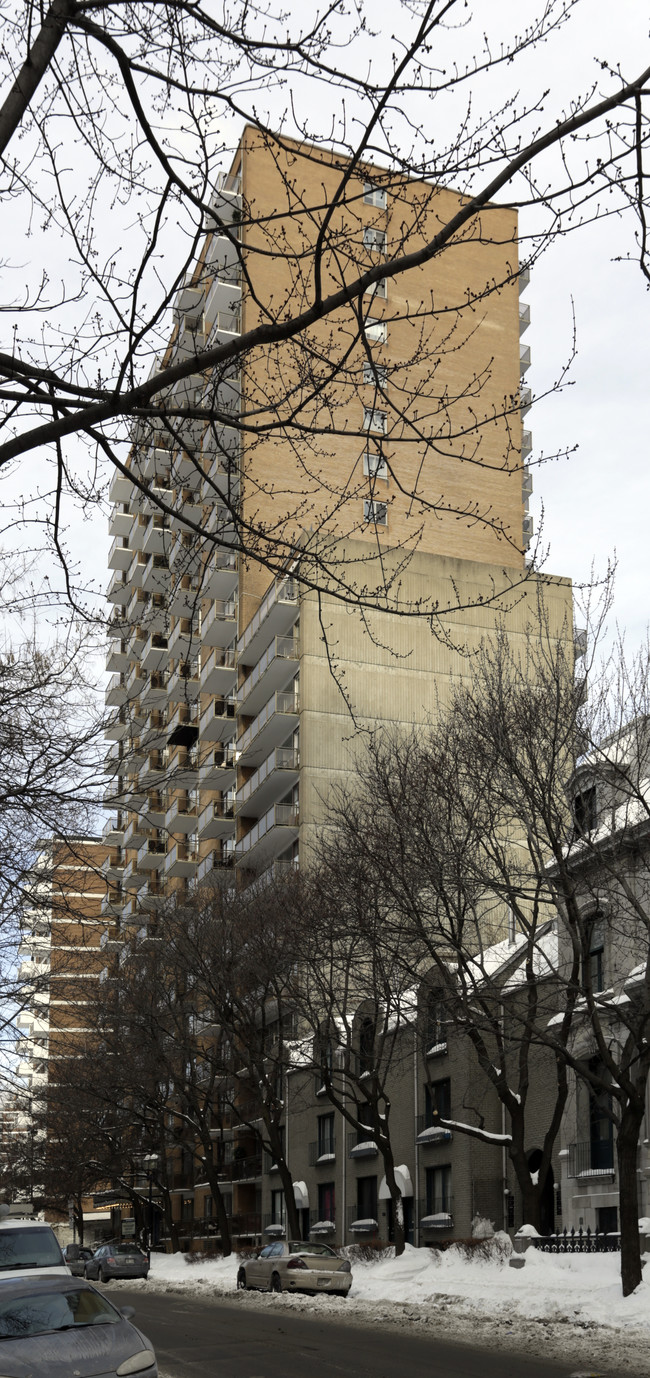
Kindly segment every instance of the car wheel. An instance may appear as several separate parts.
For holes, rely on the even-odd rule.
[[[275,1272],[271,1276],[270,1291],[277,1293],[282,1293],[282,1286],[280,1276]]]
[[[237,1289],[242,1290],[247,1290],[248,1285],[247,1283],[245,1269],[240,1267],[237,1274]]]
[[[99,1279],[103,1285],[107,1285],[110,1280],[109,1275],[105,1271],[103,1267],[100,1267],[99,1272]]]

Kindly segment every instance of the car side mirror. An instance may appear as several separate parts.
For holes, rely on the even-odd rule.
[[[135,1308],[131,1306],[124,1306],[126,1307],[120,1308],[120,1312],[123,1318],[128,1320],[132,1319],[135,1315]]]

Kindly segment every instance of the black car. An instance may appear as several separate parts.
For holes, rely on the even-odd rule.
[[[93,1250],[76,1244],[69,1244],[63,1251],[65,1261],[70,1270],[71,1274],[76,1277],[85,1277],[84,1269],[86,1260],[87,1261],[93,1258]]]
[[[136,1244],[122,1241],[101,1246],[84,1265],[84,1272],[86,1279],[98,1280],[105,1283],[115,1278],[148,1278],[149,1262],[147,1255]]]
[[[26,1378],[75,1378],[115,1378],[124,1373],[137,1374],[139,1378],[157,1378],[158,1370],[151,1342],[129,1321],[134,1311],[128,1307],[121,1311],[86,1281],[70,1277],[28,1277],[0,1282],[0,1371],[4,1374],[22,1375]]]

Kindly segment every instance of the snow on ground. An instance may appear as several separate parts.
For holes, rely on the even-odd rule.
[[[348,1299],[236,1292],[237,1257],[187,1264],[184,1255],[153,1255],[149,1281],[117,1283],[116,1287],[185,1293],[207,1301],[226,1297],[245,1307],[282,1308],[313,1315],[336,1314],[337,1320],[357,1325],[388,1326],[489,1347],[534,1354],[575,1364],[580,1373],[648,1374],[650,1370],[650,1281],[643,1282],[632,1297],[622,1298],[619,1274],[619,1255],[551,1255],[528,1249],[524,1269],[510,1269],[506,1258],[468,1258],[455,1248],[442,1253],[408,1246],[402,1258],[387,1257],[375,1262],[353,1262],[353,1285]]]

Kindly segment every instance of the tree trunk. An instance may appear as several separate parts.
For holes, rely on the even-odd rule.
[[[617,1138],[617,1152],[619,1187],[619,1212],[621,1243],[621,1278],[623,1295],[627,1296],[634,1292],[642,1279],[638,1215],[637,1153],[642,1117],[638,1110],[629,1109],[623,1112]]]
[[[76,1221],[77,1234],[78,1238],[78,1242],[80,1246],[84,1245],[83,1201],[81,1196],[74,1197],[73,1208],[73,1217]]]
[[[207,1138],[202,1135],[202,1141],[205,1155],[204,1164],[207,1180],[209,1185],[215,1211],[223,1256],[228,1258],[232,1252],[232,1242],[230,1224],[218,1179],[218,1172],[214,1165],[213,1154],[213,1145],[208,1133]]]
[[[285,1159],[280,1157],[277,1162],[285,1198],[287,1222],[287,1239],[300,1240],[301,1236],[300,1225],[293,1187],[292,1175]]]
[[[541,1191],[539,1181],[536,1185],[531,1178],[527,1155],[518,1151],[509,1151],[509,1157],[513,1166],[522,1197],[523,1224],[531,1225],[541,1234]]]
[[[404,1216],[401,1191],[396,1182],[393,1157],[390,1145],[384,1147],[380,1144],[383,1159],[386,1183],[389,1188],[393,1211],[393,1227],[395,1254],[396,1257],[404,1253],[405,1245]]]

